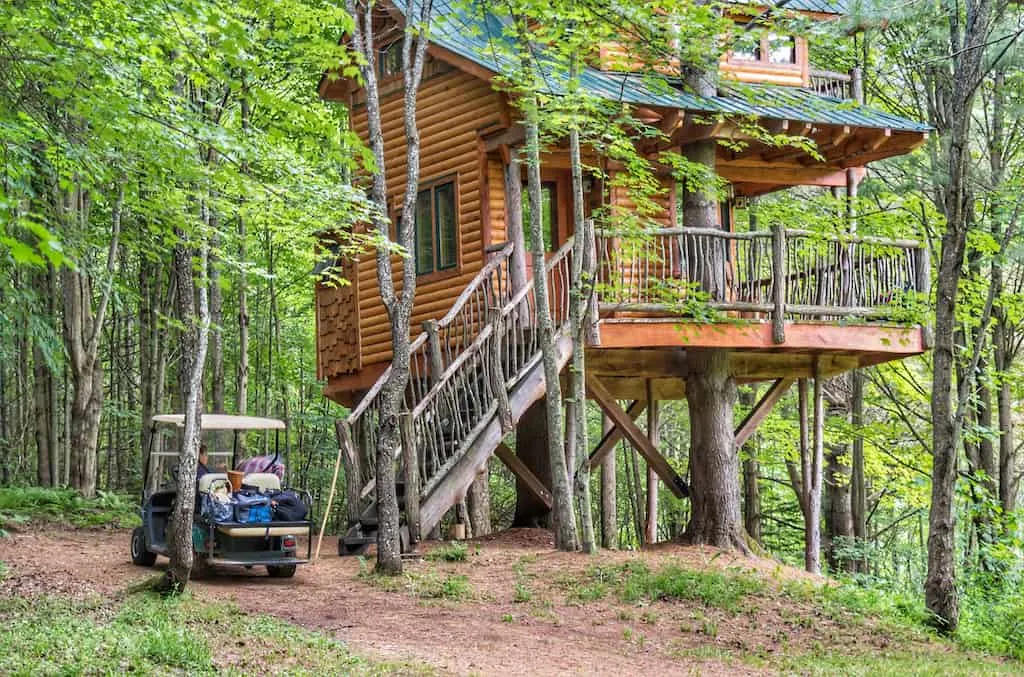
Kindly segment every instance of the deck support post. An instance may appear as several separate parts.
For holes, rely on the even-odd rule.
[[[614,450],[616,442],[610,446],[611,452],[607,453],[601,466],[601,511],[602,548],[610,549],[618,549],[617,490],[616,457]],[[614,430],[614,426],[606,414],[602,414],[602,431],[605,437]]]
[[[785,269],[785,258],[786,238],[785,231],[781,224],[775,223],[772,227],[772,252],[773,264],[772,269],[773,285],[772,337],[774,344],[781,344],[785,342],[785,305],[787,276]]]
[[[652,544],[657,542],[658,515],[658,476],[652,465],[648,461],[647,468],[647,507],[644,539],[646,544]],[[648,438],[653,448],[658,448],[660,442],[658,401],[654,397],[652,379],[646,379],[647,409],[647,428]]]

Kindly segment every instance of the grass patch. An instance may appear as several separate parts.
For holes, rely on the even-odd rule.
[[[760,593],[764,590],[764,584],[760,579],[748,574],[716,571],[697,571],[670,564],[653,571],[643,562],[634,560],[618,565],[592,567],[588,575],[590,583],[578,585],[581,600],[586,598],[599,599],[610,590],[615,590],[623,601],[631,602],[665,600],[684,600],[700,602],[706,606],[723,609],[735,613],[739,611],[740,603],[746,597]]]
[[[112,526],[117,527],[133,527],[140,524],[137,504],[133,497],[100,491],[94,499],[83,499],[75,490],[32,487],[16,487],[12,488],[0,488],[0,537],[8,531],[33,522],[56,523],[80,527]]]
[[[246,614],[230,603],[203,603],[188,596],[178,599],[165,599],[153,593],[130,595],[123,603],[98,601],[78,602],[57,598],[32,599],[8,598],[0,602],[0,674],[72,674],[173,673],[197,674],[283,672],[294,674],[383,674],[425,672],[421,666],[376,663],[350,653],[345,645],[325,635],[310,631],[267,616]]]
[[[768,667],[779,672],[806,675],[837,675],[875,677],[912,675],[919,677],[943,677],[953,675],[967,676],[1001,674],[1020,674],[1020,666],[982,660],[975,656],[946,652],[884,651],[847,654],[825,650],[801,655],[776,654],[766,659],[752,655],[743,658],[745,663],[757,666]]]
[[[463,542],[453,541],[446,545],[437,547],[426,554],[425,559],[432,561],[459,562],[465,562],[468,557],[468,546]]]
[[[475,595],[466,575],[452,574],[441,576],[434,572],[408,572],[395,576],[382,575],[372,572],[364,558],[360,563],[359,579],[375,587],[390,592],[404,592],[423,599],[444,599],[454,601],[460,601],[470,599]]]

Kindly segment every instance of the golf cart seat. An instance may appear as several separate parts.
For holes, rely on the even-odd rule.
[[[208,493],[217,488],[220,483],[227,485],[228,480],[226,473],[208,473],[198,478],[197,489],[197,493]]]
[[[242,484],[256,487],[262,493],[281,490],[281,480],[275,473],[247,473],[243,479]]]

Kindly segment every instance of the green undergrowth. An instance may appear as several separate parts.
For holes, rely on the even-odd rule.
[[[0,674],[23,675],[48,674],[257,674],[271,672],[275,674],[427,674],[425,667],[409,664],[377,663],[351,653],[344,644],[327,636],[267,616],[246,614],[230,603],[205,603],[188,596],[170,599],[149,592],[133,594],[122,601],[90,600],[0,598]]]
[[[406,571],[398,575],[385,575],[374,572],[365,559],[360,559],[359,579],[375,587],[390,592],[403,592],[422,599],[432,600],[464,601],[476,597],[466,575],[460,574],[441,573],[433,571]]]
[[[668,564],[653,570],[640,560],[633,560],[621,564],[592,566],[584,577],[567,578],[560,582],[567,590],[570,601],[585,603],[599,600],[613,593],[623,602],[669,600],[682,600],[698,602],[708,607],[720,608],[733,613],[738,613],[745,598],[763,591],[766,584],[759,578],[739,572],[729,571],[687,569],[674,564]]]
[[[459,562],[465,562],[468,558],[468,546],[463,542],[453,541],[448,544],[436,547],[432,549],[425,555],[425,559],[432,561]]]
[[[9,531],[34,523],[54,523],[82,527],[110,526],[115,527],[133,527],[140,523],[136,501],[129,496],[99,491],[96,498],[84,499],[75,490],[32,487],[0,488],[0,537]]]

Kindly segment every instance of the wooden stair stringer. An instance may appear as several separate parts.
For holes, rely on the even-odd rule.
[[[438,524],[448,510],[464,498],[471,484],[483,469],[490,457],[497,449],[505,437],[499,416],[494,409],[490,415],[477,430],[477,434],[463,447],[458,460],[429,494],[421,499],[420,516],[420,531],[425,534]],[[509,401],[513,424],[517,423],[533,403],[545,396],[546,387],[543,360],[537,360],[531,369],[509,393]],[[560,372],[568,362],[572,353],[572,339],[562,334],[554,343]]]

